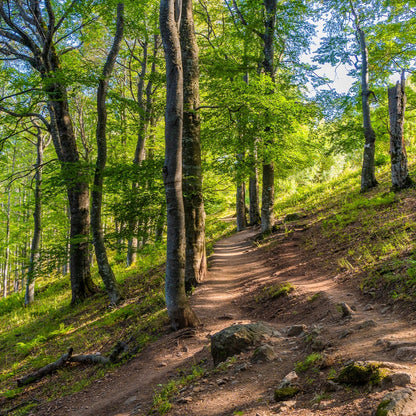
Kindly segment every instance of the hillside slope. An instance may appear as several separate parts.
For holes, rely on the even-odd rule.
[[[352,282],[340,273],[338,264],[328,256],[319,255],[315,247],[324,248],[325,238],[316,242],[314,249],[308,248],[308,240],[317,232],[307,216],[289,224],[284,224],[269,238],[256,243],[254,239],[257,230],[246,230],[218,243],[210,263],[210,271],[206,283],[197,289],[192,298],[193,306],[204,322],[204,326],[195,331],[186,331],[168,334],[145,349],[136,359],[110,374],[84,391],[47,404],[37,410],[36,415],[120,416],[148,414],[152,410],[157,413],[161,411],[173,415],[310,415],[372,415],[387,391],[399,389],[396,385],[386,382],[378,386],[361,385],[355,386],[333,385],[327,381],[336,376],[344,365],[352,360],[385,362],[393,373],[405,373],[410,379],[414,376],[416,369],[412,348],[405,357],[399,348],[388,348],[392,340],[408,345],[414,345],[416,327],[407,319],[402,319],[393,305],[362,294],[356,281]],[[245,352],[214,369],[209,351],[210,335],[234,323],[245,323],[266,320],[282,333],[282,337],[277,340],[267,340],[277,355],[272,361],[252,362],[252,351]],[[295,369],[298,374],[299,393],[293,398],[280,402],[274,400],[274,392],[284,377]],[[304,325],[304,333],[298,336],[288,336],[288,329],[295,325]],[[350,307],[347,315],[340,306],[343,302]],[[153,399],[154,391],[159,392],[158,401]],[[281,286],[289,288],[279,293]],[[403,380],[398,384],[408,384]]]

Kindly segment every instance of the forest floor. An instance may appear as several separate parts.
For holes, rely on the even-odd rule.
[[[36,409],[35,415],[114,416],[147,415],[152,410],[154,393],[198,367],[203,369],[203,374],[184,384],[170,399],[172,406],[167,415],[200,415],[205,416],[224,415],[268,416],[281,415],[369,416],[375,414],[378,405],[389,390],[399,388],[389,385],[328,388],[328,379],[350,360],[389,362],[394,371],[416,376],[416,367],[411,347],[408,347],[409,356],[398,354],[399,350],[386,348],[389,341],[396,341],[404,346],[415,345],[416,333],[416,317],[392,303],[380,303],[360,291],[358,279],[347,272],[340,273],[336,258],[336,247],[330,247],[331,241],[320,239],[319,230],[312,225],[300,221],[289,226],[282,225],[279,230],[267,239],[256,242],[257,229],[250,228],[217,243],[209,262],[209,272],[205,283],[196,289],[191,299],[193,307],[204,325],[194,331],[167,332],[164,336],[148,346],[133,360],[114,370],[81,392],[44,404]],[[210,336],[235,323],[248,323],[264,321],[274,326],[283,336],[275,340],[269,340],[277,356],[274,360],[254,363],[251,351],[244,352],[224,364],[214,367],[210,352]],[[301,391],[293,398],[280,402],[274,401],[274,392],[283,378],[297,367]],[[286,296],[274,296],[273,291],[279,284],[289,282],[295,288]],[[305,325],[305,332],[298,336],[287,337],[287,329],[295,325]],[[344,316],[339,306],[344,301],[352,310],[351,316]],[[307,249],[308,242],[312,239],[317,250]],[[312,355],[318,360],[306,360]]]

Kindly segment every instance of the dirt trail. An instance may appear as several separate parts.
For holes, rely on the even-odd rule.
[[[205,325],[189,337],[187,331],[168,334],[149,346],[132,361],[81,392],[44,405],[36,411],[36,415],[117,416],[146,415],[151,405],[154,388],[178,374],[178,369],[185,369],[204,359],[208,362],[208,369],[212,369],[209,351],[210,335],[234,323],[246,323],[260,320],[269,322],[284,333],[286,327],[296,324],[303,324],[318,331],[327,354],[340,362],[345,359],[394,361],[404,365],[407,373],[415,375],[414,361],[398,362],[394,350],[387,350],[383,343],[376,344],[376,340],[390,338],[402,341],[413,341],[416,337],[415,327],[395,316],[388,305],[379,305],[362,297],[357,288],[335,282],[333,270],[322,267],[322,261],[311,255],[307,256],[302,249],[302,232],[275,236],[273,242],[264,249],[256,247],[251,239],[257,230],[248,229],[216,244],[215,253],[210,259],[209,271],[206,282],[196,290],[191,303]],[[304,391],[300,398],[283,404],[274,402],[273,391],[285,375],[293,369],[294,364],[312,352],[304,340],[286,337],[273,347],[278,351],[278,362],[251,363],[249,353],[241,355],[235,363],[218,372],[211,372],[204,378],[181,392],[171,411],[172,415],[204,415],[208,416],[242,414],[249,416],[283,415],[370,416],[385,392],[374,390],[370,394],[365,390],[335,392],[315,400],[327,375],[324,370],[306,379]],[[288,281],[297,287],[294,294],[282,300],[265,298],[264,286]],[[343,301],[354,309],[351,318],[342,319],[335,306]]]

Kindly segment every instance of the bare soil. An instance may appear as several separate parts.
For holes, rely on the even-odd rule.
[[[396,310],[391,304],[382,304],[361,294],[357,277],[340,274],[336,262],[336,254],[320,255],[304,247],[308,240],[319,238],[314,229],[295,226],[288,232],[287,228],[258,243],[254,239],[259,230],[247,229],[215,244],[215,254],[209,259],[209,271],[206,282],[195,290],[191,300],[194,309],[203,322],[203,326],[194,331],[182,331],[167,334],[143,350],[136,358],[79,393],[42,405],[32,415],[117,416],[146,415],[151,410],[153,393],[170,380],[188,371],[194,364],[202,366],[207,370],[205,375],[180,391],[172,400],[173,406],[168,415],[231,415],[261,416],[282,415],[371,416],[389,387],[344,387],[336,391],[330,391],[325,387],[328,378],[350,360],[391,362],[395,368],[415,376],[415,361],[398,361],[395,349],[387,350],[385,340],[414,342],[416,333],[413,315]],[[235,323],[244,323],[265,321],[271,324],[284,335],[290,326],[305,325],[308,336],[283,337],[276,341],[271,341],[278,358],[272,361],[256,363],[252,362],[252,351],[245,352],[214,370],[210,350],[211,335]],[[319,365],[298,374],[302,391],[293,398],[283,402],[275,402],[273,394],[280,382],[295,366],[314,351],[320,353],[323,358]],[[273,297],[269,288],[283,282],[289,282],[296,288],[287,296]],[[353,309],[352,317],[343,317],[339,305],[344,302]],[[335,253],[328,247],[320,246],[320,253]]]

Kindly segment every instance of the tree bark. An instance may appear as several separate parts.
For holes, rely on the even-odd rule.
[[[263,37],[263,52],[264,56],[263,67],[266,74],[270,76],[271,80],[274,82],[275,78],[274,73],[274,37],[277,6],[277,0],[264,0],[265,12],[265,31]],[[274,161],[266,159],[263,163],[263,175],[262,198],[261,221],[261,230],[263,234],[271,231],[273,224],[274,190]],[[266,138],[266,145],[272,145],[272,138]],[[266,134],[270,132],[270,127],[266,125],[265,130]]]
[[[38,266],[40,255],[40,242],[42,230],[42,170],[44,146],[44,141],[40,130],[38,127],[37,136],[37,142],[36,146],[37,154],[37,159],[35,167],[36,171],[35,178],[34,205],[35,203],[33,215],[34,224],[29,264],[26,280],[25,297],[24,304],[28,305],[34,301],[35,293],[35,285],[36,271]]]
[[[7,197],[6,220],[6,235],[5,248],[6,246],[5,255],[5,260],[3,274],[3,297],[6,298],[8,294],[8,290],[10,270],[10,246],[9,242],[10,238],[10,232],[11,200],[11,184],[9,183],[7,187]],[[16,160],[16,148],[14,147],[13,151],[12,168],[11,177],[13,177],[15,168]]]
[[[184,103],[182,143],[183,147],[182,165],[183,169],[183,185],[186,233],[186,252],[185,283],[187,292],[204,280],[207,269],[205,243],[205,215],[202,191],[201,152],[200,135],[200,118],[198,110],[200,104],[199,91],[199,77],[198,46],[196,41],[193,17],[193,7],[192,0],[182,0],[182,17],[180,25],[180,36],[183,72],[183,81]]]
[[[361,28],[355,10],[351,3],[351,9],[354,15],[357,33],[360,45],[362,65],[361,72],[361,85],[362,103],[363,125],[365,141],[363,159],[361,179],[361,192],[364,192],[373,188],[378,185],[375,175],[375,147],[376,135],[371,123],[370,106],[370,97],[372,93],[369,89],[368,51],[364,32]]]
[[[246,217],[245,198],[245,183],[240,181],[237,185],[236,197],[236,201],[237,231],[241,231],[245,229],[247,225]]]
[[[399,80],[395,86],[388,89],[389,112],[390,124],[390,145],[391,167],[392,188],[395,192],[412,186],[413,182],[410,178],[408,170],[407,157],[404,140],[404,123],[406,102],[405,85],[404,77],[402,75],[402,80],[400,84]]]
[[[107,121],[106,98],[110,76],[113,70],[123,36],[124,20],[124,4],[119,3],[117,7],[117,27],[112,47],[107,57],[97,91],[97,116],[98,116],[96,133],[97,149],[97,156],[94,179],[94,186],[92,192],[91,225],[93,236],[93,240],[98,267],[100,275],[103,280],[111,305],[117,305],[121,299],[120,291],[115,276],[109,263],[105,246],[103,230],[101,219],[102,211],[102,195],[104,175],[107,157],[107,148],[106,129]]]
[[[249,203],[250,201],[249,210],[249,222],[251,226],[254,226],[260,224],[261,218],[260,214],[259,199],[258,171],[257,164],[257,153],[256,149],[252,152],[251,169],[251,174],[249,180]]]
[[[165,162],[163,170],[167,209],[167,254],[166,263],[165,294],[168,313],[172,328],[176,330],[198,324],[198,319],[188,303],[185,291],[185,219],[182,190],[182,157],[183,105],[183,76],[179,34],[179,25],[181,8],[179,3],[174,0],[160,0],[160,28],[165,52],[166,68],[166,82],[165,141]]]

